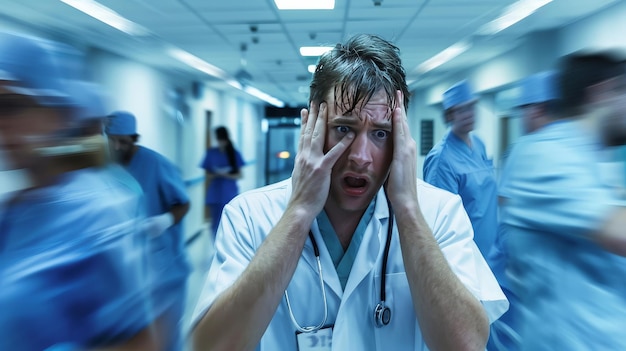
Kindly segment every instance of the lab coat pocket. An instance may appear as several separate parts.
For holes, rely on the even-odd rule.
[[[406,274],[405,272],[386,274],[386,299],[385,303],[391,310],[391,319],[388,325],[379,328],[375,327],[375,335],[377,350],[392,350],[396,351],[409,350],[421,350],[421,343],[416,343],[418,335],[417,321]],[[380,300],[380,276],[375,277],[375,290],[373,303],[370,309],[373,311],[376,305]]]

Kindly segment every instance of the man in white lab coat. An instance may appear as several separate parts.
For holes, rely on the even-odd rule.
[[[357,35],[321,57],[311,84],[310,109],[303,109],[301,135],[292,179],[242,194],[225,207],[216,241],[216,252],[194,319],[193,338],[195,350],[484,350],[490,323],[506,310],[508,304],[473,240],[472,227],[459,197],[418,180],[416,176],[416,143],[410,135],[406,114],[409,94],[397,47],[385,40],[372,35]]]

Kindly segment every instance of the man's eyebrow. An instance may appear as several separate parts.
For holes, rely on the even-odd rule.
[[[372,124],[378,128],[383,129],[391,129],[392,127],[392,125],[391,120],[387,120],[378,122],[374,121]]]
[[[357,117],[351,116],[339,116],[332,118],[327,122],[331,123],[349,125],[353,125],[359,123],[359,119]]]
[[[333,118],[328,121],[329,123],[345,125],[354,125],[360,122],[359,118],[351,116],[339,116],[334,118]],[[382,121],[373,121],[372,123],[376,128],[385,129],[391,129],[392,125],[391,120],[386,120]]]

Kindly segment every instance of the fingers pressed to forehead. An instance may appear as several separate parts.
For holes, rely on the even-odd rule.
[[[314,142],[318,142],[321,140],[322,144],[325,139],[325,135],[327,119],[328,110],[326,102],[322,102],[320,105],[318,114],[316,118],[311,141]]]
[[[405,108],[404,110],[403,95],[400,90],[396,90],[396,105],[393,111],[393,127],[396,128],[399,135],[405,135],[408,131],[408,127],[406,113]]]
[[[396,93],[396,98],[397,104],[396,102],[396,107],[400,108],[406,119],[406,111],[404,103],[404,95],[402,91],[401,90],[397,90]]]
[[[309,135],[313,130],[315,125],[315,121],[317,120],[319,114],[320,106],[319,104],[315,103],[311,103],[309,110],[309,117],[306,124],[306,129],[310,130],[309,131]]]
[[[300,136],[298,146],[298,154],[302,149],[304,137],[304,133],[308,118],[309,114],[309,112],[307,109],[303,108],[300,112],[301,119],[300,124],[301,122],[300,131]]]
[[[316,105],[312,103],[307,113],[306,123],[301,126],[301,142],[300,144],[301,148],[308,148],[311,144],[311,140],[319,113],[319,109]]]

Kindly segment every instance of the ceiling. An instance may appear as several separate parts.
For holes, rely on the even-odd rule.
[[[173,46],[180,48],[222,70],[227,76],[235,77],[245,64],[245,70],[250,73],[249,85],[281,100],[288,106],[305,106],[308,99],[307,89],[310,78],[307,66],[315,63],[316,58],[306,58],[299,55],[299,46],[333,45],[355,33],[373,33],[393,41],[400,49],[408,80],[416,87],[444,74],[471,66],[511,49],[525,33],[564,26],[621,0],[555,0],[520,22],[497,34],[487,38],[476,35],[480,27],[499,16],[513,0],[336,0],[335,10],[297,11],[279,11],[272,0],[102,0],[99,2],[148,30],[147,35],[134,37],[106,25],[58,0],[0,0],[0,19],[17,22],[88,45],[111,51],[160,68],[197,74],[197,79],[217,88],[231,88],[223,82],[183,64],[168,54],[167,48]],[[452,60],[425,74],[418,74],[416,67],[455,42],[470,38],[474,43],[472,48]],[[378,7],[373,1],[380,1]]]

